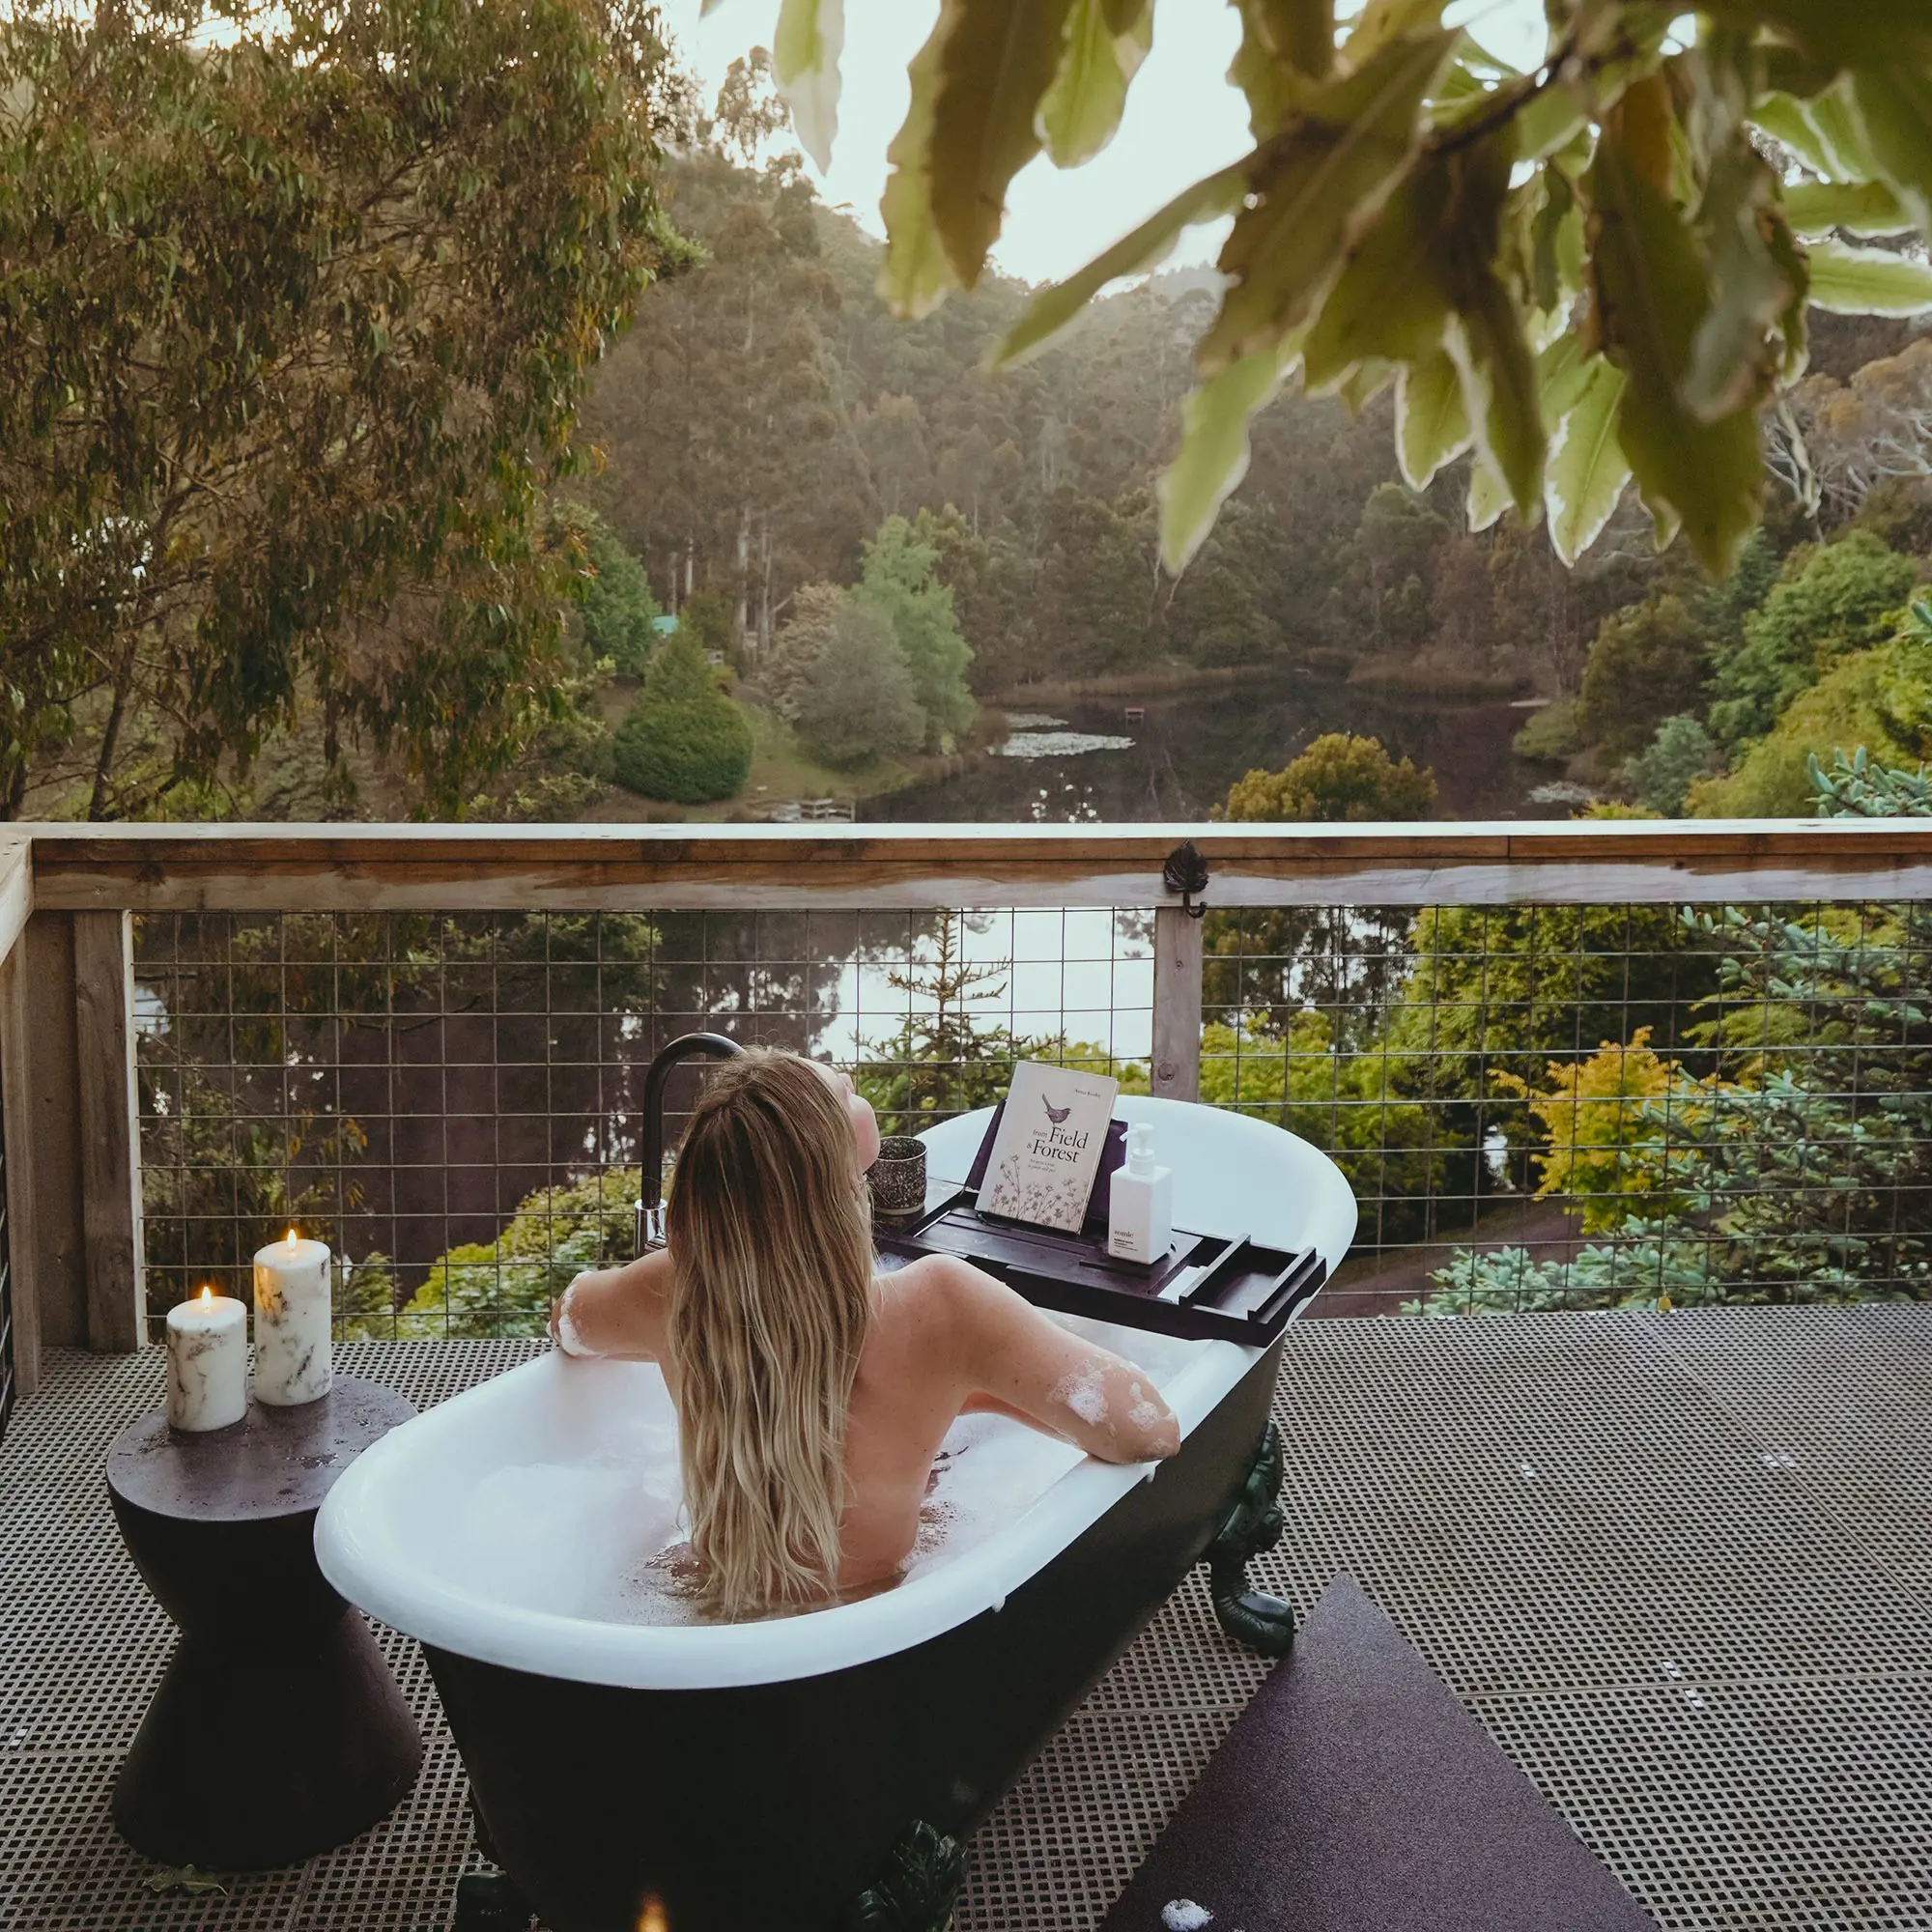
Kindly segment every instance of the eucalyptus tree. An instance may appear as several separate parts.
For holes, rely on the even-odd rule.
[[[999,350],[1009,365],[1041,350],[1111,281],[1153,269],[1189,225],[1230,219],[1218,313],[1198,344],[1180,444],[1161,482],[1163,558],[1183,566],[1246,468],[1249,421],[1290,376],[1360,404],[1392,384],[1400,463],[1414,488],[1470,450],[1469,516],[1482,529],[1513,506],[1571,561],[1601,532],[1633,481],[1664,548],[1682,532],[1713,576],[1726,576],[1758,520],[1766,466],[1762,415],[1805,363],[1807,307],[1896,315],[1932,307],[1932,271],[1918,255],[1861,242],[1932,232],[1932,11],[1920,0],[1711,0],[1692,20],[1649,0],[1548,0],[1546,59],[1520,72],[1441,19],[1444,0],[1370,0],[1344,25],[1332,0],[1237,0],[1243,40],[1230,74],[1245,98],[1253,147],[1240,159],[1196,183],[1068,279],[1035,296]],[[949,0],[911,68],[911,108],[889,152],[883,294],[900,314],[918,316],[983,274],[1014,175],[1042,151],[1060,167],[1081,165],[1111,139],[1152,36],[1154,0]],[[783,0],[772,66],[807,150],[824,165],[836,128],[843,0]],[[1785,468],[1798,428],[1786,411],[1777,417]]]
[[[313,706],[337,779],[356,739],[397,753],[431,809],[459,811],[481,776],[508,764],[559,703],[561,613],[574,550],[545,512],[549,482],[569,466],[573,416],[586,372],[669,248],[651,186],[667,82],[653,16],[640,0],[185,0],[73,8],[61,0],[14,0],[0,20],[0,815],[16,815],[34,782],[93,818],[211,808],[270,736]]]

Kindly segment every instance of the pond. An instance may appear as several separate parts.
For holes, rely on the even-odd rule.
[[[977,755],[963,772],[861,804],[860,817],[892,822],[1018,822],[1185,821],[1205,819],[1236,781],[1253,769],[1279,770],[1322,733],[1340,730],[1378,737],[1392,755],[1434,770],[1443,819],[1486,819],[1570,815],[1567,803],[1532,796],[1552,775],[1513,757],[1509,744],[1529,712],[1503,699],[1472,700],[1359,686],[1300,672],[1158,696],[1085,697],[1010,713],[1008,740]],[[1129,721],[1129,706],[1145,715]]]

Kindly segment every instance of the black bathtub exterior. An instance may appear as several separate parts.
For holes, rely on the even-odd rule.
[[[852,1668],[785,1683],[695,1690],[635,1690],[555,1680],[424,1647],[495,1855],[553,1932],[637,1932],[642,1901],[655,1894],[673,1932],[833,1932],[916,1820],[964,1840],[1205,1551],[1250,1468],[1266,1424],[1281,1347],[1267,1349],[1151,1481],[1139,1484],[1003,1605],[921,1645]]]

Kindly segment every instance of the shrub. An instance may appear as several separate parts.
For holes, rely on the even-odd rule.
[[[493,1243],[461,1243],[433,1263],[426,1280],[394,1321],[396,1338],[472,1338],[542,1334],[552,1300],[583,1269],[616,1265],[630,1259],[635,1238],[634,1204],[641,1186],[638,1169],[616,1168],[528,1195]]]
[[[1605,618],[1591,649],[1581,683],[1577,716],[1582,735],[1617,763],[1641,752],[1664,718],[1691,711],[1698,703],[1708,668],[1703,628],[1682,596],[1667,593]]]
[[[583,642],[594,658],[609,659],[619,673],[630,676],[643,675],[656,639],[652,623],[660,613],[641,564],[594,512],[573,507],[571,514],[581,528],[590,572],[582,602]]]
[[[797,704],[796,721],[800,741],[812,755],[839,768],[859,765],[877,757],[916,752],[924,741],[928,720],[917,696],[915,682],[887,617],[870,605],[851,599],[838,614],[818,657],[804,679]]]
[[[1839,661],[1790,703],[1769,735],[1752,745],[1733,774],[1693,783],[1688,797],[1689,810],[1698,816],[1795,816],[1806,813],[1813,802],[1811,760],[1827,761],[1836,753],[1863,749],[1872,764],[1892,769],[1915,770],[1932,748],[1932,635],[1915,626],[1889,641]]]
[[[1231,787],[1224,812],[1231,821],[1351,822],[1427,818],[1436,801],[1436,783],[1431,771],[1417,769],[1407,757],[1393,762],[1378,739],[1332,732],[1319,737],[1280,773],[1252,771]]]
[[[619,727],[612,753],[616,781],[645,797],[694,804],[730,797],[742,787],[750,772],[754,748],[751,725],[741,707],[720,689],[696,637],[683,627],[664,643],[651,665],[642,690]]]
[[[1697,718],[1686,714],[1667,718],[1660,724],[1650,745],[1628,761],[1625,775],[1645,807],[1670,816],[1682,812],[1691,783],[1721,769],[1721,753]]]
[[[1892,635],[1918,570],[1913,560],[1896,555],[1873,533],[1859,529],[1836,544],[1793,554],[1785,580],[1772,588],[1761,610],[1746,621],[1742,647],[1720,654],[1715,672],[1710,722],[1715,734],[1729,746],[1765,734],[1791,700],[1846,656],[1870,649]]]
[[[1578,700],[1572,698],[1555,701],[1533,713],[1514,737],[1512,748],[1515,754],[1525,759],[1551,762],[1562,762],[1582,750]]]

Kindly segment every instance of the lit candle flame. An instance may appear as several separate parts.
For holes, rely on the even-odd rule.
[[[200,1293],[200,1300],[204,1306],[211,1305],[213,1297],[213,1292],[212,1286],[205,1285]]]
[[[637,1932],[668,1932],[668,1919],[662,1902],[654,1895],[649,1895],[644,1901],[638,1923]]]
[[[286,1236],[288,1246],[293,1247],[297,1244],[298,1238],[297,1231],[291,1226]]]

